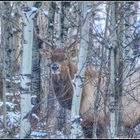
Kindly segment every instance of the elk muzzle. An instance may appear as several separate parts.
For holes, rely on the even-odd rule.
[[[60,72],[60,65],[56,63],[55,63],[51,65],[51,68],[52,74],[59,74]]]

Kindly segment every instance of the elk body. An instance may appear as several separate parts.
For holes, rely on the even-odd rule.
[[[58,48],[49,53],[49,54],[45,52],[45,50],[42,51],[42,55],[45,57],[50,57],[51,61],[51,75],[53,86],[54,91],[60,105],[68,109],[71,109],[72,99],[74,93],[73,92],[73,85],[72,80],[73,80],[77,70],[77,67],[73,60],[71,60],[70,52],[67,51],[63,49]],[[124,126],[128,128],[129,128],[137,123],[139,123],[140,119],[139,114],[140,116],[140,108],[139,104],[140,100],[140,89],[138,85],[134,90],[130,91],[132,92],[127,92],[126,90],[135,84],[133,80],[135,80],[135,82],[139,82],[137,81],[140,80],[140,76],[139,71],[129,77],[129,79],[125,80],[124,85],[124,93],[122,99],[122,106],[124,114],[123,117]],[[98,73],[92,66],[87,68],[86,73],[85,71],[84,84],[82,94],[80,109],[80,114],[83,120],[83,121],[82,125],[85,127],[89,127],[94,121],[94,105],[96,97],[95,92],[96,94],[96,83],[98,79]],[[104,128],[105,123],[104,118],[105,120],[104,110],[103,112],[104,106],[104,98],[105,98],[104,94],[101,94],[100,98],[101,98],[99,105],[99,125]],[[105,85],[105,80],[104,82],[103,80],[101,88]]]

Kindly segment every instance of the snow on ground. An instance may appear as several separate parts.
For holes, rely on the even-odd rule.
[[[3,130],[3,115],[1,111],[0,120],[0,138],[4,138],[8,136],[8,137],[13,138],[19,138],[20,122],[20,116],[21,118],[20,110],[15,109],[15,107],[18,105],[14,103],[9,101],[10,102],[6,102],[7,108],[7,127],[6,131],[4,128]],[[32,130],[30,137],[33,138],[42,138],[46,137],[47,134],[46,131],[41,130],[41,128],[37,128],[36,130]],[[7,91],[6,96],[9,96],[14,98],[14,95],[21,95],[18,93],[14,93],[14,94],[10,92],[8,92]],[[3,102],[0,101],[0,106],[2,110]],[[37,114],[33,114],[34,117],[39,120],[39,118],[35,115]]]
[[[32,131],[31,136],[31,138],[39,138],[44,137],[48,134],[46,132],[40,131]]]
[[[6,105],[12,109],[15,109],[13,108],[17,105],[15,104],[10,102],[6,102]],[[0,102],[0,107],[2,107],[3,103],[4,102]]]
[[[7,116],[9,120],[8,125],[10,128],[17,127],[19,125],[20,121],[20,112],[7,112]]]
[[[8,92],[7,91],[6,96],[9,96],[20,95],[20,92],[12,93]]]

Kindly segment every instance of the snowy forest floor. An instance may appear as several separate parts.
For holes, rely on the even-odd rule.
[[[19,137],[20,131],[20,92],[15,93],[17,94],[10,93],[6,93],[6,97],[7,101],[6,103],[7,111],[7,125],[6,129],[4,129],[3,124],[3,103],[4,102],[0,101],[0,138],[21,138]],[[69,139],[70,137],[70,135],[68,134],[66,134],[62,131],[58,131],[58,130],[52,133],[54,134],[51,135],[47,133],[50,132],[46,129],[45,128],[47,127],[43,127],[42,123],[45,123],[43,122],[44,121],[40,122],[39,113],[38,115],[34,114],[32,114],[31,125],[31,132],[28,138],[54,138],[65,139]],[[134,129],[135,132],[133,138],[140,138],[140,125],[137,125]]]
[[[7,108],[7,126],[5,130],[3,127],[3,112],[2,110],[3,102],[0,102],[0,138],[19,138],[20,128],[20,95],[19,93],[15,94],[11,93],[7,93],[6,96],[7,100],[6,104]],[[43,130],[45,129],[40,126],[39,127],[37,123],[36,126],[31,127],[31,132],[29,138],[49,138],[48,136],[47,135],[47,130]],[[63,134],[64,133],[60,131],[56,131],[50,138],[64,138],[69,138]],[[36,119],[40,119],[36,117],[38,116],[34,114],[32,114],[32,117],[34,117],[34,121],[36,121]]]

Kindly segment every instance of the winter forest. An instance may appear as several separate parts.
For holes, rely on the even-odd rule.
[[[13,138],[47,138],[67,139],[86,138],[140,138],[140,33],[140,1],[124,1],[120,2],[110,1],[38,1],[1,1],[0,4],[0,139]]]

